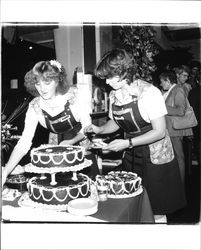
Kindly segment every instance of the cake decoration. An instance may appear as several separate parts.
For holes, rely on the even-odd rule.
[[[102,182],[106,182],[104,184],[104,186],[108,186],[108,197],[111,198],[122,198],[131,197],[137,195],[142,192],[142,188],[141,183],[142,180],[136,173],[123,171],[112,171],[103,177]],[[97,178],[100,176],[96,176],[98,177],[95,179],[99,180],[101,178]]]
[[[71,200],[79,198],[86,198],[90,196],[91,192],[90,188],[91,180],[88,176],[76,172],[90,166],[93,162],[91,160],[85,159],[85,151],[84,147],[68,145],[64,146],[56,145],[42,145],[39,147],[31,150],[31,162],[25,166],[25,171],[35,173],[41,174],[40,176],[32,177],[29,181],[27,185],[28,189],[29,199],[33,202],[45,207],[48,206],[59,208],[63,208]]]
[[[74,146],[70,145],[66,146],[50,145],[41,145],[40,147],[32,149],[31,152],[31,163],[37,167],[45,168],[60,167],[64,167],[76,165],[83,163],[84,161],[85,150],[84,147],[78,146]]]
[[[86,197],[90,196],[90,181],[89,177],[83,174],[79,173],[77,176],[77,181],[73,181],[69,176],[69,178],[65,176],[60,175],[59,178],[57,175],[57,182],[56,186],[52,186],[50,182],[51,182],[51,179],[48,175],[44,180],[39,177],[34,177],[29,180],[28,185],[28,191],[30,199],[36,202],[44,204],[55,205],[59,205],[66,204],[71,200],[76,199],[80,197]]]

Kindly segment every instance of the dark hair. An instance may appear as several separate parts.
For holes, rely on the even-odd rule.
[[[168,80],[172,83],[170,84],[177,83],[177,78],[175,72],[170,70],[168,70],[163,72],[162,72],[159,77],[160,79],[164,79],[165,80],[170,79]]]
[[[97,65],[95,70],[95,74],[97,77],[102,79],[111,78],[115,76],[120,76],[121,79],[127,79],[129,84],[133,81],[134,69],[134,59],[131,54],[131,53],[122,49],[115,49],[111,51],[106,53],[102,58]]]
[[[34,96],[38,96],[39,94],[35,86],[35,84],[39,82],[39,80],[48,81],[55,80],[58,84],[56,91],[57,93],[64,94],[68,91],[69,87],[68,83],[67,82],[67,76],[64,67],[58,62],[54,60],[50,60],[52,61],[41,61],[35,64],[35,66],[31,70],[27,72],[24,78],[25,81],[24,84],[26,88],[27,92]]]

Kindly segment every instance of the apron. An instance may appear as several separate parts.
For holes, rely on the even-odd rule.
[[[76,121],[70,109],[68,100],[66,104],[64,107],[64,111],[53,117],[49,115],[46,111],[42,110],[43,114],[44,115],[47,128],[53,133],[59,134],[58,135],[58,145],[61,141],[65,140],[69,140],[73,138],[78,134],[82,127],[81,123]],[[91,154],[87,154],[89,155],[85,155],[85,158],[92,161],[92,165],[79,171],[78,172],[78,173],[82,173],[87,175],[91,178],[95,180],[95,176],[100,173],[96,160],[95,155]],[[68,176],[73,174],[70,172],[66,173],[58,173],[58,175],[62,175],[65,179],[66,174]],[[79,145],[79,141],[77,143],[73,145]]]
[[[73,115],[69,106],[70,105],[68,101],[67,102],[64,107],[64,111],[53,117],[46,112],[47,111],[42,110],[43,114],[45,119],[46,125],[50,132],[57,134],[58,134],[58,143],[59,143],[64,140],[69,140],[73,138],[78,134],[81,129],[81,123],[76,121]]]
[[[181,208],[186,204],[184,190],[181,181],[178,164],[176,158],[174,157],[172,145],[169,137],[165,137],[165,138],[155,143],[147,145],[133,147],[132,149],[126,149],[124,153],[123,162],[123,171],[130,171],[138,174],[142,179],[142,184],[146,187],[154,214],[168,214]],[[152,129],[152,125],[143,119],[139,111],[137,97],[133,95],[133,101],[127,104],[119,106],[114,104],[112,106],[112,111],[114,120],[125,133],[125,138],[133,138],[148,132]]]

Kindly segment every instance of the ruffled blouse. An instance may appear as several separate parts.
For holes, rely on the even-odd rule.
[[[86,92],[84,93],[82,89],[78,87],[79,88],[71,87],[66,94],[56,96],[54,100],[50,102],[45,101],[42,97],[35,97],[30,103],[25,117],[24,128],[22,135],[16,146],[26,154],[31,147],[33,138],[35,134],[36,128],[39,122],[43,127],[47,128],[46,126],[45,119],[42,112],[42,109],[52,116],[55,116],[62,112],[64,109],[65,104],[69,101],[71,111],[76,121],[81,122],[82,126],[81,133],[83,132],[84,127],[88,126],[91,122],[91,116],[90,118],[91,108],[91,100],[90,93]]]

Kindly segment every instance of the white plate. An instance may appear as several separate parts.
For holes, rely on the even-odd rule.
[[[72,200],[69,202],[67,208],[69,213],[76,215],[90,215],[96,213],[98,208],[98,202],[92,199],[88,198],[77,198],[79,199]]]

